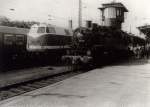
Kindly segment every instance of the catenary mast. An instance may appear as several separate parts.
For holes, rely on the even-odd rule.
[[[83,1],[79,0],[79,12],[78,16],[79,14],[78,19],[79,17],[78,22],[79,28],[82,27],[82,2]]]

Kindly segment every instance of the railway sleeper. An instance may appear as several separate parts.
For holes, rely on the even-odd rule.
[[[16,88],[12,88],[8,91],[10,91],[14,93],[22,93],[25,92],[21,90]]]
[[[28,86],[20,86],[20,88],[26,91],[30,91],[36,89]]]
[[[41,87],[45,86],[49,84],[49,82],[37,82],[34,84],[41,86]]]
[[[32,84],[27,84],[27,86],[31,87],[36,89],[40,87],[40,85]]]
[[[10,97],[16,95],[16,94],[10,91],[1,91],[0,96],[0,100],[2,100]]]

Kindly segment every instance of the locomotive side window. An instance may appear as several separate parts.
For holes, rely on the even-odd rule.
[[[51,27],[47,27],[46,31],[47,29],[47,33],[56,33],[55,28]]]
[[[8,45],[12,45],[15,41],[15,36],[11,34],[4,34],[4,44]]]
[[[37,33],[45,33],[45,27],[39,27],[37,31]]]

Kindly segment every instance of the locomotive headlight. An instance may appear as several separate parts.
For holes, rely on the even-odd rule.
[[[88,56],[91,56],[91,50],[88,50],[87,53]]]
[[[79,38],[83,37],[83,33],[82,35],[79,31],[77,34],[78,39]]]

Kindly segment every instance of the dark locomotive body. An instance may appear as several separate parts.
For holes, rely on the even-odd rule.
[[[91,28],[84,28],[86,27],[77,28],[74,33],[73,38],[73,42],[72,46],[76,55],[87,56],[91,56],[94,60],[95,63],[103,63],[107,60],[113,60],[121,58],[125,58],[133,56],[134,54],[133,50],[131,50],[131,46],[132,48],[138,46],[140,46],[141,47],[145,45],[145,40],[136,36],[134,36],[131,34],[129,34],[119,29],[114,28],[112,27],[100,26],[96,25],[98,26],[94,26]]]

